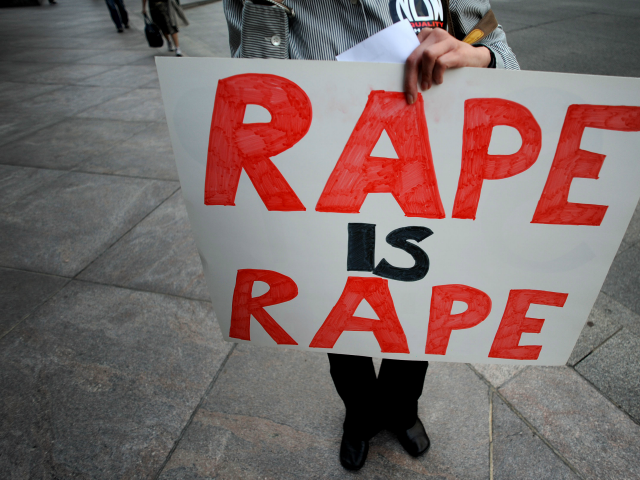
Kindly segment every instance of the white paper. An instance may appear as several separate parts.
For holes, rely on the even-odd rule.
[[[422,94],[429,141],[445,218],[433,219],[406,216],[390,193],[369,193],[357,214],[316,212],[317,202],[373,92],[402,92],[403,66],[391,64],[233,59],[157,57],[157,63],[165,110],[183,195],[222,335],[229,341],[244,342],[229,335],[236,278],[240,269],[259,269],[279,272],[295,281],[299,294],[291,300],[264,308],[298,345],[278,345],[253,316],[250,321],[250,343],[280,348],[435,361],[512,364],[563,365],[568,358],[595,301],[640,197],[640,133],[586,128],[579,148],[606,156],[597,179],[575,178],[570,187],[569,202],[609,206],[600,227],[538,224],[530,223],[550,172],[569,105],[575,104],[640,106],[640,79],[470,68],[447,71],[443,83]],[[212,117],[219,80],[239,75],[280,77],[294,83],[306,93],[313,108],[310,130],[294,146],[270,159],[303,203],[305,211],[268,211],[246,171],[242,172],[233,205],[204,205],[204,191]],[[344,331],[332,349],[310,348],[310,343],[337,304],[349,277],[380,278],[369,272],[347,271],[348,223],[376,224],[375,265],[383,259],[400,268],[411,268],[414,260],[404,251],[393,247],[384,240],[391,230],[409,226],[427,227],[435,233],[418,244],[430,257],[430,270],[424,279],[414,282],[388,281],[396,313],[406,336],[410,354],[384,353],[371,331]],[[500,98],[526,106],[540,126],[543,141],[538,159],[528,170],[506,179],[484,181],[475,220],[451,218],[460,175],[466,100],[481,98]],[[493,301],[489,316],[476,327],[452,331],[446,355],[425,355],[433,287],[454,284],[466,285],[485,292]],[[532,289],[569,294],[563,308],[533,304],[525,316],[545,320],[540,333],[523,333],[519,345],[540,345],[541,351],[537,360],[513,360],[488,357],[506,307],[509,294],[513,289]],[[488,154],[512,154],[520,149],[520,135],[512,127],[495,127]],[[370,156],[398,158],[389,136],[383,132]],[[247,106],[243,124],[263,124],[272,121],[262,107]],[[265,284],[257,281],[252,292],[252,299],[268,290]],[[354,315],[372,318],[363,301]],[[452,314],[463,311],[454,303]]]
[[[337,61],[352,62],[396,63],[404,63],[408,57],[420,44],[409,21],[405,19],[384,29],[336,57]]]

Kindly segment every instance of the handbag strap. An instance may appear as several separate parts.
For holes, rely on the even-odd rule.
[[[492,10],[489,10],[485,15],[465,37],[462,41],[469,44],[473,44],[476,43],[491,33],[498,27],[498,23],[496,18]]]
[[[498,26],[497,20],[491,8],[464,38],[458,38],[452,16],[450,6],[450,0],[443,0],[443,5],[447,22],[447,30],[452,36],[466,43],[471,44],[476,43],[494,31]]]

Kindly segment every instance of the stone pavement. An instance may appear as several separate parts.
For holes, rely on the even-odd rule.
[[[132,29],[117,35],[103,0],[58,0],[60,5],[0,10],[0,396],[0,477],[9,479],[222,478],[307,478],[554,479],[640,479],[640,213],[636,212],[596,304],[568,365],[560,368],[506,367],[439,363],[430,365],[420,410],[434,447],[421,459],[409,458],[390,435],[382,432],[372,442],[367,466],[357,474],[346,473],[337,460],[343,410],[328,373],[325,355],[223,343],[211,306],[179,189],[152,56],[167,52],[146,47],[140,14],[132,14]],[[640,77],[640,8],[636,0],[541,0],[535,1],[493,0],[494,9],[523,68]],[[180,33],[186,55],[229,55],[221,2],[186,10],[193,24]],[[129,1],[129,10],[136,13],[140,6]]]

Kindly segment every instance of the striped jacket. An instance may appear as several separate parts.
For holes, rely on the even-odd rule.
[[[405,11],[413,19],[430,18],[446,24],[441,14],[441,0],[285,0],[286,4],[296,13],[291,17],[280,7],[253,4],[250,0],[224,0],[224,8],[229,30],[230,49],[232,57],[253,58],[308,59],[335,60],[336,56],[390,25]],[[467,34],[490,9],[489,0],[450,0],[451,13],[456,30]],[[498,26],[496,30],[477,43],[489,48],[494,55],[496,68],[519,69],[515,56],[509,47],[502,27]],[[429,16],[419,16],[428,10]]]

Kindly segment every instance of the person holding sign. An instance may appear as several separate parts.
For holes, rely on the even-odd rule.
[[[507,44],[504,32],[493,15],[487,0],[418,0],[319,0],[312,2],[300,0],[223,0],[228,25],[231,55],[238,58],[264,58],[334,60],[336,56],[390,25],[405,19],[409,20],[421,43],[407,59],[405,66],[404,90],[407,103],[412,105],[418,98],[418,85],[423,91],[442,83],[444,72],[450,68],[470,67],[519,69],[515,56]],[[369,440],[383,428],[391,429],[409,454],[419,456],[428,450],[430,441],[418,415],[418,400],[422,392],[428,362],[384,359],[377,379],[371,358],[329,353],[330,372],[336,388],[346,407],[346,415],[340,451],[340,462],[348,470],[359,470],[366,461]]]

